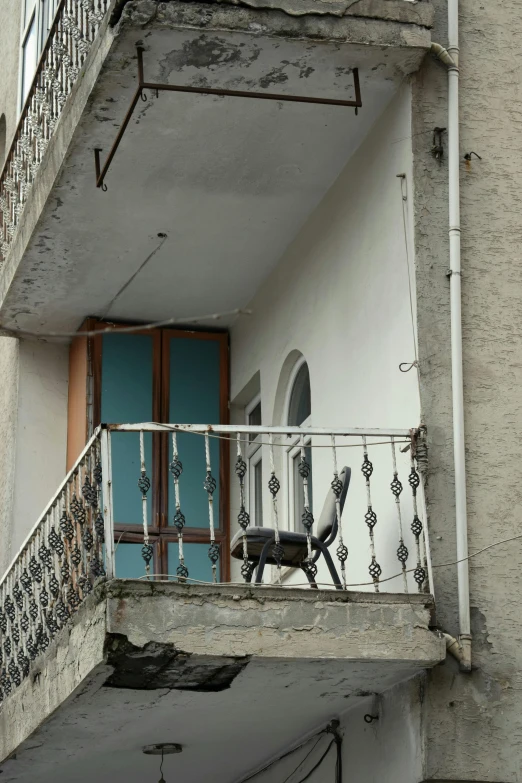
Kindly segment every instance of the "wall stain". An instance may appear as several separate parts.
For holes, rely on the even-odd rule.
[[[243,68],[247,68],[258,59],[261,49],[256,46],[245,48],[245,43],[233,44],[229,43],[226,39],[202,34],[197,38],[190,40],[184,41],[181,49],[177,49],[167,53],[163,59],[159,61],[160,75],[163,80],[167,81],[172,71],[182,71],[186,68],[192,67],[197,69],[208,68],[219,65],[237,65]]]

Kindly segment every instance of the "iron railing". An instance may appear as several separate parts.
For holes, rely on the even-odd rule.
[[[219,425],[142,424],[103,425],[97,429],[0,581],[0,701],[27,677],[32,661],[47,649],[52,639],[82,605],[99,580],[131,575],[135,578],[216,583],[228,573],[230,546],[226,520],[235,528],[236,571],[230,580],[252,582],[256,564],[251,558],[250,537],[261,526],[275,531],[263,584],[328,586],[398,592],[430,591],[428,547],[424,520],[418,432],[350,428],[275,427]],[[320,517],[325,497],[329,498],[329,513],[340,525],[330,548],[340,575],[335,583],[319,560],[314,560]],[[300,532],[302,557],[286,568],[286,531]],[[169,518],[158,522],[158,482],[162,476],[170,485]],[[158,570],[156,549],[164,551],[166,542],[175,548],[176,565],[169,574]],[[121,555],[128,536],[134,545],[133,574],[129,574]],[[340,481],[345,465],[351,469],[351,478],[342,514]],[[190,530],[209,558],[194,557],[188,544]],[[262,483],[252,482],[250,473],[261,464]],[[254,517],[256,503],[262,510],[263,521]],[[202,576],[201,562],[208,561]]]
[[[92,590],[96,579],[105,576],[104,557],[105,532],[101,501],[101,467],[99,431],[97,431],[43,513],[0,582],[0,701],[22,682],[29,672],[31,661],[46,650],[55,635],[78,609]]]
[[[38,65],[37,70],[22,111],[18,125],[0,177],[0,259],[5,260],[12,244],[31,188],[66,102],[77,80],[81,69],[96,37],[107,12],[109,0],[61,0]]]

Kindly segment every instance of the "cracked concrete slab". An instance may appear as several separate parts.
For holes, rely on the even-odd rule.
[[[241,688],[267,689],[284,687],[296,709],[307,682],[314,688],[304,699],[323,699],[325,705],[352,695],[384,690],[445,659],[445,643],[429,627],[432,605],[430,596],[356,593],[275,588],[182,585],[131,580],[116,580],[99,585],[45,654],[34,662],[28,678],[6,699],[0,711],[0,759],[6,759],[29,745],[33,750],[40,734],[50,731],[63,741],[72,710],[75,719],[104,703],[110,712],[111,698],[119,705],[147,698],[136,694],[147,692],[177,692],[182,700],[193,694],[195,711],[219,704],[219,698],[241,699]],[[119,721],[133,717],[120,714]],[[47,739],[45,753],[52,746]]]
[[[340,18],[346,16],[357,16],[388,21],[397,21],[431,28],[433,21],[433,6],[426,0],[418,0],[414,2],[405,2],[405,0],[210,0],[207,5],[229,5],[259,10],[280,11],[292,17],[315,16],[331,16]],[[158,0],[124,0],[117,4],[113,18],[114,23],[124,14],[130,13],[127,5],[134,7],[130,10],[136,20],[140,19],[145,24],[153,18],[159,18],[169,10],[169,6],[177,4],[178,0],[170,0],[170,2],[158,2]]]

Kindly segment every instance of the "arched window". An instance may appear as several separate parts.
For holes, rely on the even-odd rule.
[[[296,363],[290,375],[287,391],[284,423],[290,426],[306,428],[311,426],[311,389],[309,369],[305,359],[302,355]],[[301,439],[298,435],[291,437],[286,450],[286,463],[285,468],[288,497],[287,509],[288,517],[288,528],[303,533],[302,517],[304,510],[304,501],[303,482],[299,472],[299,465],[302,457],[301,448]],[[308,488],[310,508],[313,512],[312,475],[312,459],[311,436],[305,434],[304,438],[305,450],[305,458],[311,468],[308,480]]]
[[[304,357],[297,363],[297,368],[292,375],[290,381],[290,390],[287,417],[287,424],[293,426],[302,426],[311,417],[311,394],[309,369]]]

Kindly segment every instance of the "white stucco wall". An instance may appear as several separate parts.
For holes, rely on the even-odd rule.
[[[410,428],[419,425],[419,403],[415,370],[401,374],[398,364],[414,360],[414,343],[409,294],[400,180],[396,175],[405,173],[410,198],[412,166],[409,87],[404,86],[388,107],[251,303],[252,315],[241,319],[231,331],[232,402],[238,394],[244,404],[243,389],[259,370],[264,424],[280,424],[290,353],[299,351],[307,360],[311,375],[312,425],[326,427]],[[339,463],[352,467],[352,479],[343,519],[346,539],[351,551],[347,582],[367,582],[369,561],[368,533],[364,520],[366,493],[361,471],[362,451],[360,445],[355,449],[339,449]],[[391,447],[383,444],[369,451],[376,470],[372,478],[373,505],[379,519],[376,529],[377,560],[383,568],[383,577],[399,572],[396,556],[398,541],[397,516],[389,486],[392,478]],[[332,457],[329,449],[314,450],[314,491],[316,517],[332,478]],[[409,566],[414,566],[414,545],[408,528],[411,523],[411,501],[407,479],[409,455],[400,457],[405,537],[410,553]],[[387,590],[403,590],[401,578],[387,584]],[[411,201],[406,202],[408,234],[411,230]],[[265,485],[267,480],[268,454],[264,455]],[[264,508],[270,509],[268,489]],[[283,486],[280,504],[285,507]]]
[[[14,485],[18,390],[19,343],[17,339],[2,337],[0,341],[0,474],[2,478],[0,486],[0,574],[4,571],[7,566],[10,555],[11,533],[11,519],[14,491]]]
[[[420,714],[420,703],[423,686],[423,674],[416,678],[396,686],[379,696],[352,694],[347,699],[347,711],[340,715],[332,714],[332,718],[340,719],[339,732],[343,738],[342,750],[343,780],[358,783],[419,783],[424,780],[424,752]],[[292,780],[297,783],[310,772],[326,750],[331,739],[331,734],[320,739],[314,750],[314,739],[299,751],[273,766],[255,779],[260,783],[281,783],[295,770]],[[325,759],[308,779],[308,783],[330,783],[335,780],[336,753],[333,746]],[[379,718],[370,723],[365,722],[364,715],[370,715]],[[297,736],[295,745],[300,742]]]
[[[68,363],[68,345],[60,345],[21,341],[19,345],[19,373],[17,429],[15,461],[13,507],[11,518],[11,553],[14,554],[65,476],[67,415]]]

